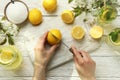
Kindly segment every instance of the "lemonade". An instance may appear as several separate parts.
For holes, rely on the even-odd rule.
[[[22,55],[21,54],[15,46],[14,46],[8,45],[10,46],[0,46],[0,65],[4,68],[8,70],[16,69],[21,65],[22,61]]]
[[[112,6],[105,6],[101,8],[98,15],[98,21],[101,23],[106,23],[113,20],[117,17],[117,12],[116,8],[115,8]]]
[[[112,49],[119,51],[120,51],[120,28],[118,28],[114,29],[109,35],[108,34],[106,38],[106,42],[111,48],[112,46]]]

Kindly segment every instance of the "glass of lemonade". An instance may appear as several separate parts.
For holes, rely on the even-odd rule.
[[[113,20],[117,17],[117,13],[118,13],[116,8],[112,6],[107,5],[103,7],[99,10],[98,17],[98,22],[101,23],[108,23]]]
[[[120,28],[114,28],[116,29],[112,29],[114,30],[108,34],[106,38],[106,42],[108,45],[109,47],[110,45],[111,49],[115,49],[113,50],[120,52]]]
[[[19,68],[20,64],[21,66],[22,60],[22,55],[18,49],[14,46],[10,45],[6,46],[0,46],[0,65],[4,68],[8,70],[11,70]]]

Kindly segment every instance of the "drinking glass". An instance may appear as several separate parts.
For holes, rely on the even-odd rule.
[[[22,61],[22,57],[21,53],[15,46],[9,45],[3,45],[5,46],[0,46],[0,66],[1,66],[6,69],[9,70],[11,70],[19,68],[20,64],[21,66]]]

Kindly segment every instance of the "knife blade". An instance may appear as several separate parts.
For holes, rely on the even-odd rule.
[[[72,48],[70,47],[62,41],[61,42],[62,44],[67,47],[70,52],[74,55],[73,52]],[[55,39],[59,40],[54,34],[50,32],[50,33]]]

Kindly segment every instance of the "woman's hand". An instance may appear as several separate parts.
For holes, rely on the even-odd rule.
[[[95,72],[96,64],[91,58],[87,52],[83,51],[78,51],[73,45],[72,48],[74,56],[74,60],[76,67],[77,70],[81,79],[84,80],[96,80],[95,77]]]
[[[45,47],[46,43],[46,40],[48,32],[47,32],[42,36],[41,36],[36,45],[34,50],[35,52],[35,60],[34,71],[33,80],[45,80],[45,70],[47,66],[47,65],[51,58],[54,54],[54,52],[58,46],[58,44],[51,46],[49,49]]]
[[[45,44],[46,44],[46,40],[48,33],[47,31],[45,34],[44,32],[44,35],[40,37],[40,38],[37,43],[34,50],[35,52],[35,65],[38,65],[46,67],[51,58],[54,54],[55,51],[58,46],[58,44],[52,46],[48,49],[46,49]]]

